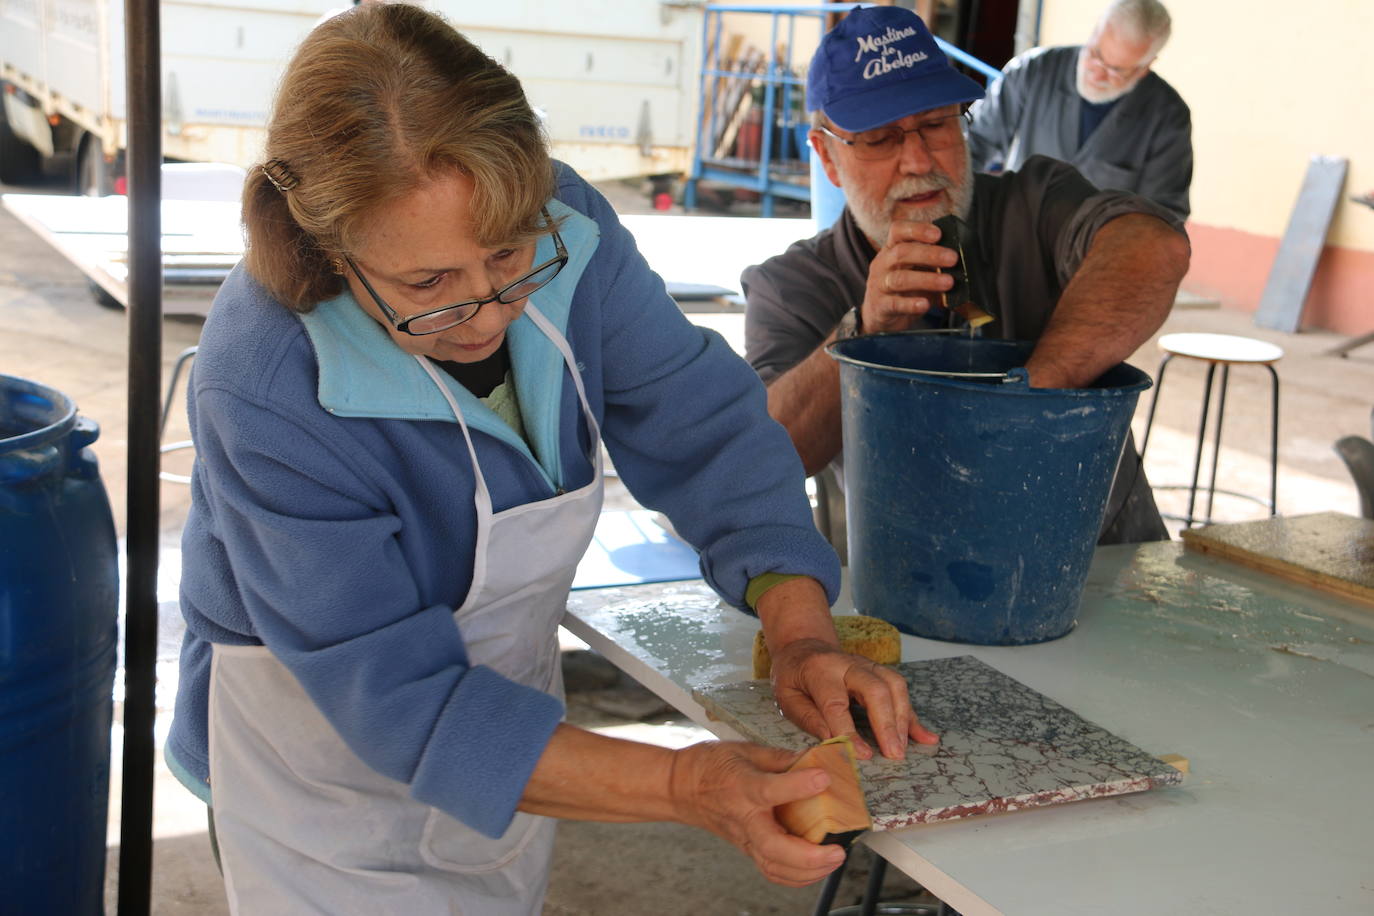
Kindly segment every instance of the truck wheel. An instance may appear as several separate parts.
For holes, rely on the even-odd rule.
[[[105,162],[99,139],[87,133],[82,139],[78,151],[75,179],[77,196],[103,197],[112,193],[111,171]]]
[[[41,176],[41,158],[37,150],[14,133],[0,110],[0,182],[7,184],[22,184],[36,179]]]

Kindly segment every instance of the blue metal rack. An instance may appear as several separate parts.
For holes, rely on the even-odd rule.
[[[695,209],[699,182],[703,180],[758,192],[761,196],[761,216],[772,217],[775,198],[810,201],[810,173],[805,142],[796,129],[807,122],[792,117],[798,92],[804,99],[805,77],[793,74],[786,62],[792,58],[797,16],[820,19],[829,14],[848,12],[868,3],[829,3],[812,6],[741,6],[709,4],[705,7],[702,41],[703,52],[698,111],[706,111],[709,89],[720,80],[745,80],[747,92],[756,81],[764,87],[758,159],[714,155],[722,118],[733,114],[712,103],[709,117],[699,117],[691,174],[684,188],[683,206],[688,210]],[[722,68],[721,55],[724,14],[768,15],[771,19],[767,68],[762,72]],[[995,80],[1001,72],[937,37],[936,42],[950,57]],[[785,26],[787,42],[779,52],[779,33]],[[775,150],[775,135],[780,142]]]

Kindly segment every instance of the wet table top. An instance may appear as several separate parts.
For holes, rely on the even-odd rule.
[[[1130,795],[913,826],[867,836],[865,842],[966,916],[974,914],[1153,913],[1184,908],[1193,913],[1279,912],[1374,913],[1374,798],[1368,775],[1374,756],[1374,611],[1208,557],[1186,554],[1179,543],[1101,548],[1095,556],[1076,628],[1061,639],[1033,646],[982,647],[903,637],[903,661],[972,656],[1152,754],[1181,754],[1192,768],[1183,785]],[[737,737],[720,723],[708,721],[692,690],[750,679],[754,619],[724,606],[700,580],[574,593],[565,624],[578,636],[675,706],[723,737]],[[834,611],[853,612],[846,590]]]

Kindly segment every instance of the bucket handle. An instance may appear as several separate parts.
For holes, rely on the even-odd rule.
[[[889,365],[877,364],[858,359],[851,356],[839,356],[834,352],[833,345],[827,348],[831,356],[851,364],[879,370],[944,378],[948,378],[987,382],[995,382],[1005,385],[1012,385],[1022,388],[1030,388],[1028,373],[1024,367],[1016,367],[1004,372],[984,372],[916,369],[907,367],[897,368]],[[962,328],[922,328],[898,333],[910,335],[938,335],[945,334],[970,335],[970,329]]]
[[[873,363],[847,356],[843,359],[850,364],[883,371],[936,377],[988,382],[996,382],[1001,384],[1029,388],[1028,371],[1023,367],[1015,367],[1004,372],[984,372],[920,369],[905,367],[898,368],[888,365]]]

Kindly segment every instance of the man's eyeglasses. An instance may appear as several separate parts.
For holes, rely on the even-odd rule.
[[[821,124],[819,130],[849,147],[857,159],[873,161],[891,158],[901,150],[907,134],[917,133],[929,151],[936,152],[955,147],[962,138],[961,118],[968,117],[965,111],[925,121],[913,128],[905,129],[892,125],[858,133],[849,138],[843,137]]]
[[[567,263],[568,253],[556,229],[551,229],[555,248],[555,256],[502,288],[489,297],[467,300],[403,319],[379,295],[353,261],[345,256],[345,260],[393,327],[399,332],[415,336],[422,336],[441,332],[468,321],[475,317],[483,305],[495,301],[505,304],[512,304],[526,298],[553,280]],[[545,222],[552,224],[547,211],[543,211]]]
[[[1144,64],[1143,63],[1130,67],[1120,67],[1111,65],[1106,62],[1095,45],[1088,45],[1087,50],[1090,58],[1110,76],[1115,81],[1123,81],[1139,71]]]

